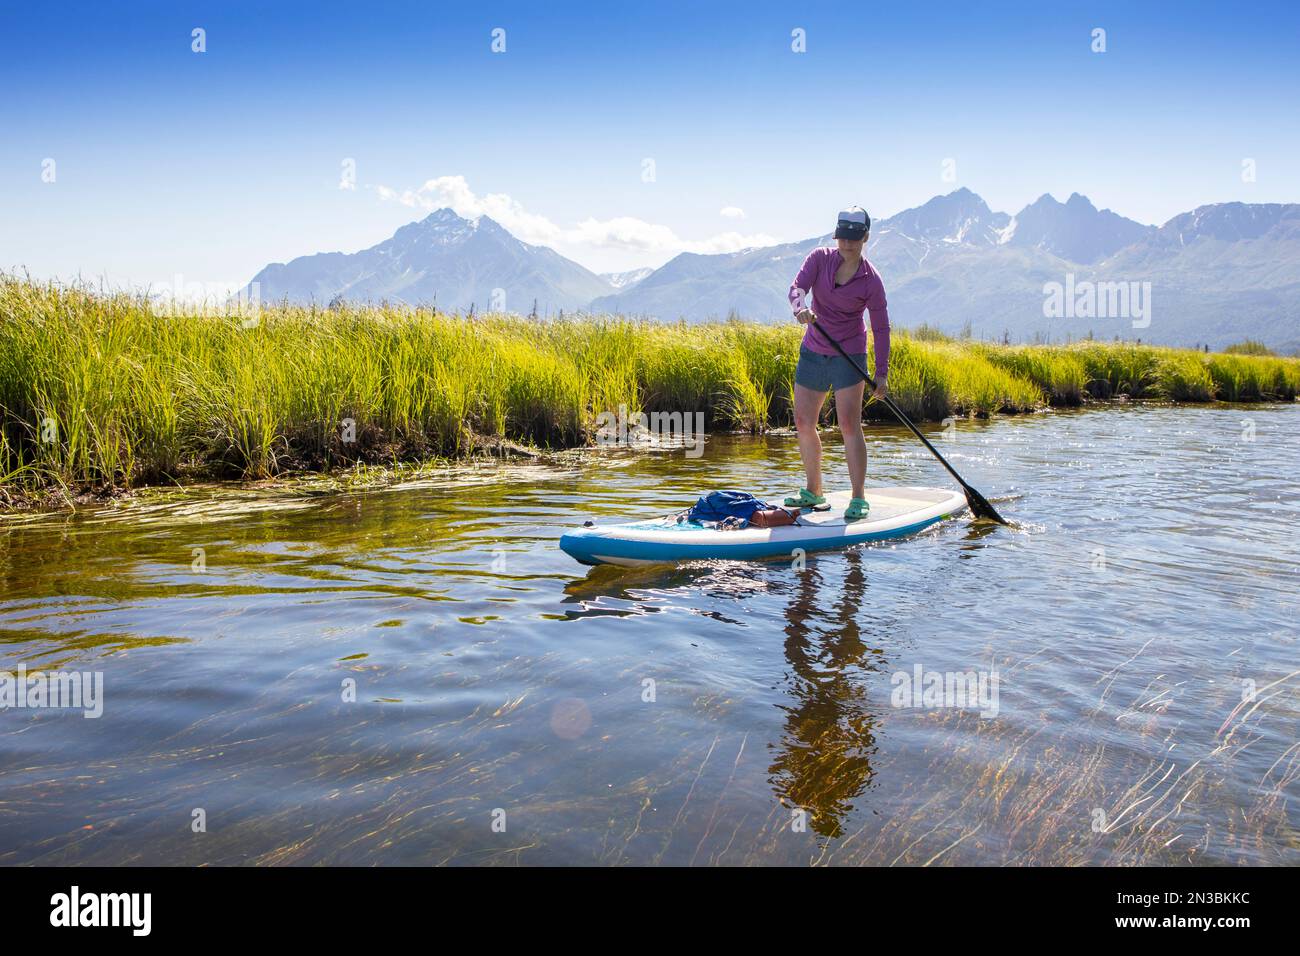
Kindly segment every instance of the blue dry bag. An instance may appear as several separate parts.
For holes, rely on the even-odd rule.
[[[731,524],[744,527],[756,511],[769,510],[772,506],[749,493],[736,491],[714,491],[700,497],[694,506],[686,512],[679,519],[701,524],[719,523],[732,519]]]

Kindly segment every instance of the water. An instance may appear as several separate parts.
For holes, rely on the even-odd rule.
[[[1295,864],[1299,860],[1297,615],[1300,407],[1176,408],[1145,406],[963,424],[944,447],[959,470],[1019,525],[1015,530],[951,521],[909,541],[811,557],[808,562],[587,571],[555,548],[560,531],[587,518],[672,510],[708,487],[743,487],[774,496],[798,485],[793,437],[715,438],[698,460],[677,452],[588,452],[549,466],[484,467],[450,479],[373,492],[323,495],[205,489],[173,502],[141,501],[71,517],[9,518],[0,527],[0,668],[103,672],[104,716],[31,708],[0,711],[0,863],[308,864],[1117,863]],[[938,465],[903,431],[870,427],[871,475],[879,483],[948,484]],[[894,706],[897,679],[971,671],[997,683],[996,706],[948,697],[936,706]]]

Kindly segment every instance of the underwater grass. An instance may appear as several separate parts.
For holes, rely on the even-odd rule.
[[[491,439],[547,448],[577,447],[593,441],[600,413],[702,413],[706,429],[762,430],[791,425],[793,377],[802,329],[795,325],[653,323],[609,316],[540,320],[493,314],[468,317],[405,307],[314,308],[281,305],[254,314],[163,310],[146,299],[0,276],[0,487],[110,489],[202,477],[265,478],[283,473],[471,455]],[[1188,401],[1294,400],[1300,381],[1300,360],[1253,354],[1213,354],[1132,344],[1087,342],[1066,346],[1001,346],[899,330],[894,333],[890,367],[890,395],[917,421],[1011,413],[1120,395]],[[870,403],[863,416],[884,421],[892,415],[881,403]]]

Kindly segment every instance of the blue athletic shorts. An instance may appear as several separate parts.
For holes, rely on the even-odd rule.
[[[813,351],[801,344],[795,375],[795,383],[809,389],[823,393],[848,387],[864,382],[861,375],[842,355],[824,355]],[[864,352],[853,356],[859,363],[865,367],[867,357]]]

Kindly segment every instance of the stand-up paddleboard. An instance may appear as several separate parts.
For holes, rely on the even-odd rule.
[[[827,494],[830,510],[819,512],[803,511],[796,525],[738,530],[718,530],[676,520],[675,516],[577,529],[561,536],[560,548],[583,564],[607,563],[630,566],[661,562],[724,559],[760,559],[792,556],[798,549],[808,552],[849,547],[857,544],[909,535],[966,510],[967,503],[962,491],[920,487],[884,487],[865,490],[870,509],[868,518],[846,523],[842,514],[849,504],[850,491]]]

